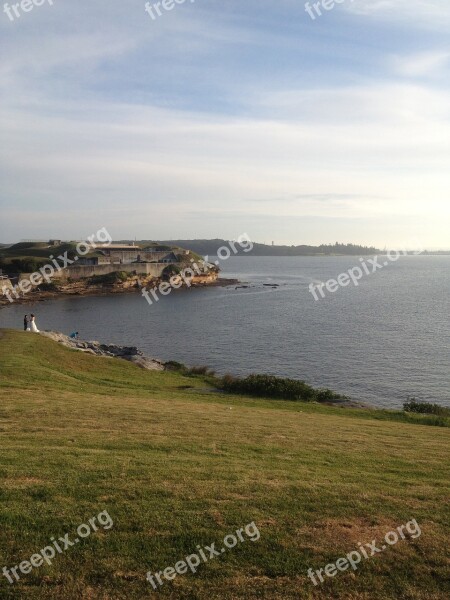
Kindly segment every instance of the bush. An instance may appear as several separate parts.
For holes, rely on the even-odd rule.
[[[181,363],[174,361],[170,361],[164,364],[167,370],[176,371],[188,377],[197,376],[203,376],[213,378],[213,381],[208,382],[215,384],[216,382],[214,377],[216,372],[212,370],[205,366],[195,366],[190,368]]]
[[[243,379],[228,375],[224,376],[219,382],[219,388],[232,393],[248,394],[254,396],[265,397],[279,399],[310,402],[313,401],[321,402],[346,398],[328,390],[316,390],[303,381],[284,378],[268,375],[258,375],[254,374]]]
[[[41,291],[54,292],[58,291],[59,288],[58,287],[55,283],[51,282],[47,283],[43,283],[38,286],[39,290]]]
[[[213,377],[215,375],[215,371],[211,370],[206,366],[195,366],[190,369],[189,370],[189,374],[194,375],[201,375]]]
[[[11,260],[11,264],[8,267],[10,271],[20,273],[33,273],[39,270],[43,266],[45,265],[45,262],[41,262],[31,259],[17,259],[15,258]]]
[[[403,408],[405,412],[423,414],[431,414],[441,416],[450,416],[450,409],[439,405],[426,402],[418,402],[414,397],[405,402]]]
[[[163,273],[162,271],[162,276],[165,280],[169,280],[172,276],[178,275],[182,272],[181,271],[180,267],[174,264],[170,264],[164,268]]]
[[[100,284],[105,285],[112,285],[117,283],[121,283],[127,280],[129,276],[126,272],[121,271],[117,271],[101,275],[94,275],[88,279],[89,284],[96,285]]]
[[[327,402],[335,400],[341,397],[329,389],[320,389],[316,391],[317,401],[320,402]]]
[[[164,365],[167,370],[182,372],[184,373],[188,371],[185,365],[179,362],[175,361],[169,361]]]

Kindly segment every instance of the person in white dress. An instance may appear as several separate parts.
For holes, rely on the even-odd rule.
[[[39,333],[39,331],[36,325],[35,319],[35,315],[33,314],[31,314],[29,320],[29,326],[28,331]]]

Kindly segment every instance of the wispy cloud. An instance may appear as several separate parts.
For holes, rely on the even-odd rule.
[[[395,72],[399,75],[412,78],[436,77],[448,76],[450,63],[450,51],[445,51],[440,50],[436,51],[428,51],[410,55],[396,56],[392,58],[392,65]]]
[[[450,21],[450,6],[447,0],[353,0],[353,2],[345,4],[344,9],[350,12],[379,19],[388,20],[400,21],[404,23],[413,21],[416,28],[425,27],[436,27],[441,30],[447,27]]]

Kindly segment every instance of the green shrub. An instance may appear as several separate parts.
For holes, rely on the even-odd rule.
[[[169,264],[171,265],[166,266],[163,271],[162,274],[163,279],[167,281],[168,280],[173,276],[178,275],[182,272],[181,271],[180,267],[174,264]]]
[[[59,288],[58,287],[55,283],[51,282],[47,283],[43,283],[38,286],[40,291],[56,292]]]
[[[92,285],[112,285],[118,283],[125,282],[129,277],[128,273],[121,271],[117,271],[101,275],[95,275],[89,278],[88,282]]]
[[[183,364],[179,362],[175,361],[169,361],[164,365],[167,370],[176,371],[184,373],[188,371],[187,367]]]
[[[346,398],[329,390],[316,390],[303,381],[277,377],[270,375],[258,375],[254,374],[242,379],[229,375],[224,376],[219,380],[218,387],[228,392],[270,398],[309,402],[313,401],[322,402]]]
[[[189,369],[189,374],[194,375],[203,375],[207,376],[212,377],[216,374],[215,373],[214,371],[209,369],[209,367],[205,366],[195,366]]]
[[[426,402],[418,402],[415,398],[411,398],[406,402],[404,403],[403,408],[405,412],[415,413],[422,414],[431,414],[441,416],[450,416],[450,409],[439,405]]]
[[[317,402],[326,402],[335,400],[340,398],[341,397],[332,391],[333,390],[327,389],[320,389],[316,391]]]
[[[46,264],[42,261],[38,261],[31,259],[21,259],[13,258],[9,267],[10,270],[19,273],[33,273],[37,271]]]

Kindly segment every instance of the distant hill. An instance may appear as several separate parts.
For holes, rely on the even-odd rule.
[[[362,246],[351,244],[343,244],[337,243],[333,245],[323,245],[317,246],[301,245],[297,246],[269,245],[258,243],[254,243],[254,247],[251,253],[246,253],[242,250],[238,252],[240,255],[267,256],[304,256],[327,255],[370,255],[380,253],[378,248]],[[219,239],[211,240],[183,240],[161,241],[162,244],[174,245],[190,249],[195,252],[202,255],[216,255],[219,248],[228,244],[227,240]]]

